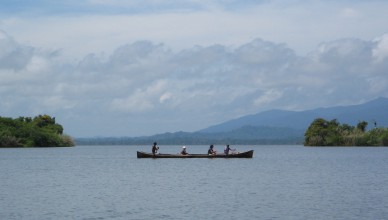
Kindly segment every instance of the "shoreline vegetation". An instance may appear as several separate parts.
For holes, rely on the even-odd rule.
[[[209,143],[219,145],[223,145],[227,143],[234,145],[303,145],[303,137],[298,137],[283,139],[255,139],[251,140],[233,139],[210,139],[200,137],[196,138],[195,137],[181,138],[161,138],[159,139],[150,137],[139,137],[141,138],[133,137],[107,137],[85,138],[75,138],[76,145],[83,146],[92,145],[131,145],[135,146],[140,145],[151,145],[155,140],[162,145],[209,145]]]
[[[388,128],[378,128],[376,123],[374,123],[375,127],[373,129],[367,130],[368,123],[365,121],[361,121],[355,126],[351,126],[347,124],[343,124],[339,123],[336,118],[330,121],[321,118],[317,118],[312,122],[308,128],[305,133],[305,137],[304,146],[388,146]]]
[[[33,118],[29,117],[20,117],[15,119],[6,117],[0,117],[0,148],[28,147],[67,147],[76,146],[73,140],[70,136],[63,134],[63,126],[55,122],[55,118],[48,115],[39,115]]]
[[[290,132],[289,136],[281,135],[273,135],[277,131],[283,133],[288,130],[264,127],[253,127],[245,126],[244,129],[239,129],[229,133],[216,133],[184,132],[168,133],[150,136],[138,137],[110,137],[78,138],[75,139],[77,145],[147,145],[157,140],[160,143],[170,145],[185,145],[189,144],[194,145],[223,144],[227,143],[236,145],[240,144],[247,145],[300,145],[316,147],[325,147],[329,146],[336,147],[360,147],[371,146],[375,147],[382,146],[388,146],[388,128],[378,127],[376,123],[373,129],[367,130],[368,123],[365,121],[361,121],[355,126],[339,123],[336,118],[330,121],[321,118],[316,118],[304,132],[304,139],[303,136],[303,131],[299,136],[299,132]]]
[[[77,145],[129,145],[148,144],[157,140],[166,144],[222,144],[226,143],[233,144],[283,145],[286,144],[301,144],[314,147],[323,146],[388,146],[388,128],[378,127],[374,122],[374,128],[367,130],[368,123],[365,121],[361,121],[355,126],[340,123],[335,119],[329,121],[322,118],[316,118],[307,129],[304,134],[304,139],[296,133],[289,132],[289,136],[278,136],[268,133],[268,128],[262,127],[253,128],[247,127],[241,130],[248,133],[249,135],[241,136],[241,131],[237,135],[233,133],[215,134],[178,132],[146,137],[123,137],[117,138],[111,137],[89,138],[78,138],[74,140],[69,135],[63,134],[63,126],[55,122],[55,118],[48,115],[39,115],[33,118],[29,117],[10,118],[6,117],[0,117],[0,148],[29,147],[69,147]]]

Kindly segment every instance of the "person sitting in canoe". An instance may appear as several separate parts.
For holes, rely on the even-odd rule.
[[[182,149],[183,150],[179,153],[182,155],[187,155],[188,154],[186,150],[186,146],[183,146]]]
[[[216,155],[216,150],[214,150],[214,146],[212,145],[210,145],[210,147],[208,151],[208,155]]]
[[[159,149],[159,147],[157,147],[157,142],[154,142],[153,146],[152,147],[152,153],[155,157],[155,155]]]
[[[237,149],[232,149],[228,146],[230,145],[226,145],[225,150],[224,148],[224,152],[227,156],[228,155],[230,151],[234,151]]]

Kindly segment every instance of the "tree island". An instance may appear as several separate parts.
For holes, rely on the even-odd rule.
[[[55,122],[55,118],[48,115],[39,115],[33,118],[29,117],[20,117],[15,119],[6,117],[0,117],[0,147],[65,147],[74,146],[74,141],[70,136],[63,134],[63,126]]]
[[[305,133],[305,138],[304,145],[307,146],[388,146],[388,128],[378,128],[375,122],[375,127],[370,130],[366,130],[368,123],[365,121],[361,121],[355,126],[351,126],[347,124],[341,124],[335,119],[328,121],[322,118],[317,118],[312,122],[308,128]]]

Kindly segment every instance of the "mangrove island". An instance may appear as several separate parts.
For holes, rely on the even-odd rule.
[[[55,118],[48,115],[39,115],[33,118],[29,117],[20,117],[15,119],[6,117],[0,117],[0,147],[67,147],[75,145],[73,140],[70,136],[63,134],[63,126],[55,122]]]
[[[375,122],[375,126],[373,129],[367,130],[368,123],[365,121],[361,121],[355,126],[351,126],[347,124],[341,124],[335,119],[328,121],[322,118],[317,118],[312,122],[308,128],[305,133],[305,138],[304,145],[307,146],[388,146],[388,128],[378,128]]]

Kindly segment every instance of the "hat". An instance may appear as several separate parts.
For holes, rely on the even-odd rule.
[[[187,147],[185,146],[181,147],[185,149]]]

